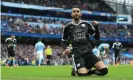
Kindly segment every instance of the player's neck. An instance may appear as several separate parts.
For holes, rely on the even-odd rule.
[[[74,19],[71,21],[75,24],[79,24],[81,21],[81,19],[76,20]]]

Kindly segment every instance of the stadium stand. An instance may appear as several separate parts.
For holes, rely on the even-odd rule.
[[[104,1],[100,0],[75,0],[77,1],[69,0],[62,0],[64,1],[60,0],[27,0],[29,1],[25,0],[4,0],[2,1],[8,2],[19,3],[23,4],[38,5],[49,7],[57,7],[62,8],[69,9],[74,5],[78,5],[82,8],[80,9],[92,11],[105,12],[112,13],[116,13],[113,9],[108,6]]]
[[[16,34],[20,34],[16,36],[19,37],[24,37],[30,33],[30,34],[37,35],[33,37],[39,38],[38,37],[38,35],[45,36],[45,34],[49,34],[55,36],[60,36],[58,37],[60,40],[63,31],[64,25],[71,21],[71,19],[70,18],[66,18],[67,14],[65,14],[65,10],[69,10],[73,5],[80,5],[81,9],[87,11],[83,11],[90,15],[87,15],[85,13],[85,17],[88,16],[90,16],[92,19],[89,18],[89,20],[93,20],[93,17],[97,17],[98,21],[100,21],[100,26],[99,25],[101,38],[103,38],[106,40],[112,41],[116,39],[117,38],[125,41],[129,39],[130,40],[126,42],[131,45],[133,44],[129,42],[133,40],[133,25],[129,24],[123,24],[115,23],[116,21],[117,20],[113,20],[111,21],[115,21],[113,24],[112,22],[108,23],[101,22],[103,20],[101,20],[104,16],[105,20],[103,21],[110,21],[109,19],[117,13],[104,2],[105,1],[99,0],[52,0],[2,0],[2,2],[10,2],[14,3],[25,4],[35,6],[35,5],[40,7],[43,6],[43,8],[49,7],[53,7],[62,8],[64,9],[62,13],[61,13],[57,11],[53,13],[52,10],[48,12],[46,10],[46,14],[41,13],[41,10],[35,11],[32,9],[27,9],[25,8],[21,11],[22,8],[15,9],[12,9],[12,7],[2,5],[2,9],[4,8],[4,9],[1,15],[1,25],[2,37],[6,37],[10,35],[11,35],[10,32]],[[16,58],[18,65],[35,65],[34,50],[33,52],[34,46],[33,44],[22,44],[21,41],[18,45],[17,43],[16,54]],[[60,65],[71,64],[71,59],[67,58],[69,57],[63,56],[61,55],[64,49],[61,46],[53,44],[52,46],[51,44],[53,51],[53,59],[51,64],[56,65]],[[127,54],[122,56],[121,64],[129,64],[129,63],[132,58],[128,58],[132,56],[127,55],[128,54],[133,54],[133,49],[131,48],[125,48],[125,51],[124,49],[123,54]],[[7,52],[6,45],[3,41],[1,45],[1,52],[2,60],[6,60],[7,58]],[[110,63],[114,63],[112,61],[112,54],[109,55]],[[9,35],[5,35],[6,31],[7,33],[9,32]],[[39,12],[36,14],[37,13],[32,14],[32,12]],[[49,40],[50,37],[44,37]],[[45,62],[45,60],[43,64],[47,64]],[[94,15],[93,12],[96,12]],[[55,15],[54,13],[56,13],[56,17]],[[129,46],[127,45],[127,47],[131,47]],[[16,10],[20,9],[19,11]],[[29,11],[29,12],[26,11],[30,10]],[[67,13],[70,11],[66,12]],[[22,33],[22,36],[19,35],[21,35]]]
[[[2,18],[2,31],[13,32],[31,33],[36,33],[47,34],[51,34],[62,35],[63,28],[65,24],[69,22],[69,21],[66,20],[66,21],[53,18],[54,19],[39,18],[27,17],[23,17],[24,15],[20,17],[16,16],[2,15],[1,20]],[[133,33],[132,29],[133,29],[132,25],[128,25],[114,24],[100,24],[100,30],[101,38],[125,38],[123,39],[133,38]],[[18,18],[25,22],[23,25],[17,24],[15,24],[15,21],[19,19]],[[52,24],[54,25],[49,25]]]

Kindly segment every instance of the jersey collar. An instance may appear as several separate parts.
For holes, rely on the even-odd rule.
[[[71,23],[74,25],[78,25],[84,21],[80,20],[78,24],[77,24],[72,21]]]

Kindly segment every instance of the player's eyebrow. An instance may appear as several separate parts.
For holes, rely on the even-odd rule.
[[[73,12],[81,12],[78,10],[73,10]]]

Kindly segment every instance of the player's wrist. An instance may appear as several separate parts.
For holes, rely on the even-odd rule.
[[[92,25],[94,26],[99,25],[99,22],[97,21],[92,21]]]

